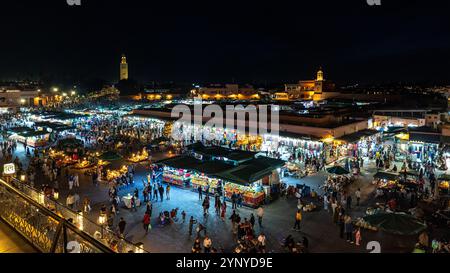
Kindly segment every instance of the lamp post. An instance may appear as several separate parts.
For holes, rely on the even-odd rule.
[[[104,237],[104,226],[106,223],[107,219],[106,214],[105,214],[101,212],[98,218],[98,223],[100,224],[101,228],[101,236],[103,240]]]

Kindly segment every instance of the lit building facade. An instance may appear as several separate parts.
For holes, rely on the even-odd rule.
[[[199,97],[199,95],[202,99],[209,100],[218,100],[225,99],[240,100],[259,99],[260,97],[257,90],[255,90],[253,86],[249,85],[240,86],[237,84],[212,84],[206,87],[197,87],[190,92],[193,97]]]
[[[317,72],[316,79],[312,80],[302,80],[295,84],[285,84],[285,92],[280,92],[275,94],[275,100],[293,100],[297,99],[312,100],[322,100],[338,96],[340,93],[335,91],[335,84],[329,81],[325,81],[323,70],[320,68]]]

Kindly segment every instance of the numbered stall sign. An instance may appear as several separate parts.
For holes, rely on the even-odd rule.
[[[7,163],[9,164],[4,164],[3,169],[3,174],[6,175],[14,175],[16,172],[15,165],[12,163]]]

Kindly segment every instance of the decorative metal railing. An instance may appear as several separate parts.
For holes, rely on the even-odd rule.
[[[124,253],[134,252],[137,253],[142,253],[146,252],[141,245],[136,245],[126,240],[119,237],[113,232],[104,226],[96,224],[83,215],[82,212],[76,212],[47,197],[41,192],[15,179],[10,178],[8,182],[0,179],[0,217],[31,243],[36,248],[42,252],[71,253],[100,253],[104,252],[111,253],[115,252]]]

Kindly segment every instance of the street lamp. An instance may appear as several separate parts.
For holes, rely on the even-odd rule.
[[[73,91],[72,89],[71,94],[72,96],[76,95],[76,91]]]
[[[54,87],[53,90],[53,92],[58,92],[60,90],[56,87]]]
[[[104,238],[104,227],[106,223],[107,219],[106,215],[104,213],[100,213],[99,217],[98,218],[98,223],[100,224],[101,228],[101,237]]]
[[[80,230],[83,230],[83,213],[82,211],[78,211],[77,215],[77,219],[78,227]]]
[[[53,196],[55,200],[58,200],[59,198],[59,192],[56,190],[54,190]]]

